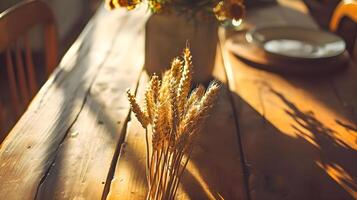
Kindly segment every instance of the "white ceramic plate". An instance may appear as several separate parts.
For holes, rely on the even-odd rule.
[[[267,53],[273,55],[287,58],[300,59],[319,59],[330,58],[335,57],[340,55],[344,52],[346,47],[345,43],[342,38],[334,34],[328,32],[317,30],[308,29],[297,27],[267,27],[263,28],[260,28],[250,31],[246,34],[246,38],[248,42],[255,43]]]

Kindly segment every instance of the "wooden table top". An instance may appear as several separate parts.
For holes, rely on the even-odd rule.
[[[198,139],[180,187],[177,199],[261,199],[265,200],[288,199],[357,199],[357,66],[352,60],[346,71],[329,76],[310,78],[284,76],[253,68],[240,60],[224,47],[224,34],[221,29],[221,42],[218,48],[214,77],[222,82],[223,86],[216,106]],[[147,188],[145,176],[145,142],[144,131],[131,114],[125,94],[127,87],[136,90],[137,97],[142,98],[148,76],[143,69],[144,58],[145,22],[150,16],[145,10],[128,12],[123,10],[109,12],[101,7],[65,56],[57,69],[42,88],[27,110],[0,147],[0,199],[145,199]],[[303,13],[299,15],[291,14],[291,8],[306,12],[306,8],[298,1],[285,1],[281,3],[289,7],[276,6],[252,11],[246,22],[252,23],[301,24],[305,26],[316,26],[309,16]],[[299,16],[303,16],[310,23],[302,23]]]

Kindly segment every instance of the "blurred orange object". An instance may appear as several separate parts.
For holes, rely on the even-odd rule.
[[[330,29],[335,32],[336,31],[337,31],[339,24],[343,17],[348,17],[357,22],[357,1],[351,0],[344,0],[337,6],[333,14],[332,18],[330,22]]]
[[[357,24],[357,1],[355,0],[343,0],[345,1],[341,1],[334,11],[329,26],[331,31],[335,32],[339,32],[342,36],[343,34],[347,44],[347,48],[349,51],[352,58],[356,61],[357,61],[357,34],[356,29],[352,29],[348,26],[347,30],[337,31],[341,28],[343,19],[347,18],[351,20]],[[347,31],[347,34],[342,32]]]

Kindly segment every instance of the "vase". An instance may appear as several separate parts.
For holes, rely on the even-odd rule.
[[[212,79],[212,72],[214,67],[215,61],[218,38],[218,22],[212,17],[207,17],[203,18],[197,17],[188,20],[186,16],[173,13],[161,13],[159,14],[153,14],[148,20],[146,26],[145,55],[145,69],[150,74],[155,73],[159,75],[164,71],[168,69],[173,58],[182,55],[183,50],[188,42],[192,54],[193,68],[193,84],[206,83]]]

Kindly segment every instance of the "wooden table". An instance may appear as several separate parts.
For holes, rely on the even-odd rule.
[[[345,71],[335,75],[316,78],[288,77],[256,69],[241,61],[220,45],[214,75],[223,85],[217,104],[199,138],[178,193],[178,199],[320,199],[357,199],[357,66],[351,60],[350,67]],[[0,147],[0,199],[144,199],[147,189],[145,177],[145,142],[143,130],[131,113],[124,93],[127,88],[133,88],[141,99],[148,77],[142,68],[144,61],[144,24],[149,15],[144,10],[129,12],[121,10],[110,12],[100,8],[78,39],[63,59],[59,66],[32,102],[28,109]],[[292,17],[290,10],[274,7],[253,11],[255,17],[247,20],[252,23],[260,17],[264,22],[286,24],[290,20],[298,24],[300,17]],[[304,9],[298,1],[283,1],[291,7]],[[220,34],[223,45],[224,34]]]

